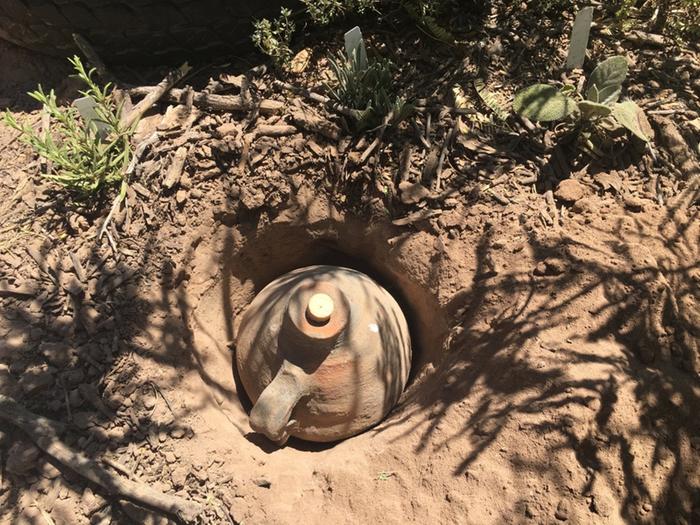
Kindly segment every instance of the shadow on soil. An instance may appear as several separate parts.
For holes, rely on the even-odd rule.
[[[640,245],[610,244],[606,250],[564,239],[545,244],[531,236],[529,246],[536,261],[559,261],[565,270],[546,269],[543,275],[507,272],[495,275],[487,264],[493,232],[484,234],[475,250],[479,260],[471,288],[455,296],[446,309],[455,314],[449,352],[429,382],[407,399],[403,408],[377,431],[397,426],[404,438],[419,431],[421,437],[416,452],[435,449],[458,440],[468,440],[470,452],[455,467],[453,475],[464,475],[516,416],[559,411],[557,417],[538,425],[520,427],[521,432],[560,436],[550,450],[570,448],[588,478],[582,494],[588,495],[598,477],[612,476],[600,455],[616,455],[624,478],[621,508],[623,519],[636,522],[642,502],[652,502],[658,519],[697,521],[700,517],[700,488],[696,479],[700,424],[694,414],[700,407],[698,384],[697,326],[692,326],[675,305],[677,298],[688,297],[697,285],[700,269],[696,226],[689,238],[683,234],[699,219],[697,207],[683,210],[681,205],[669,208],[661,234],[653,240],[663,242],[672,255],[669,261],[656,262]],[[590,310],[590,330],[548,349],[559,357],[555,365],[534,362],[522,351],[547,330],[566,326],[573,320],[571,306],[601,290],[607,300],[604,306]],[[673,465],[659,486],[649,487],[639,472],[633,441],[643,437],[654,440],[653,469],[663,464]],[[619,401],[617,376],[633,381],[634,400],[638,408],[638,425],[628,429],[609,423]],[[448,411],[465,400],[472,400],[473,411],[456,433],[443,437]],[[618,355],[598,355],[576,350],[580,344],[608,338],[617,341],[624,351]],[[548,472],[567,486],[565,467],[553,463],[521,464],[513,461],[513,471]],[[581,363],[606,364],[616,372],[605,377],[575,379],[570,372]],[[594,423],[583,435],[566,413],[575,405],[595,409]],[[622,240],[624,226],[623,220],[613,229]],[[602,257],[581,257],[585,253],[598,252]],[[672,223],[675,235],[663,231]]]

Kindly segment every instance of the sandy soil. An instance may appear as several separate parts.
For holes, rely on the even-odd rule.
[[[191,129],[175,131],[144,161],[138,173],[141,188],[130,192],[130,206],[114,219],[119,252],[95,238],[101,219],[57,205],[50,187],[37,175],[39,163],[8,129],[0,126],[0,218],[0,278],[6,290],[0,294],[0,393],[15,397],[31,410],[67,424],[62,440],[93,458],[107,458],[125,474],[159,489],[207,503],[206,523],[539,523],[700,523],[700,389],[698,356],[700,280],[697,178],[650,181],[642,162],[610,168],[583,167],[545,197],[539,184],[520,183],[540,168],[510,160],[491,178],[476,174],[488,167],[473,142],[453,152],[452,166],[475,161],[474,177],[432,203],[407,204],[382,193],[376,181],[399,172],[400,139],[383,149],[374,167],[351,165],[368,145],[304,130],[280,138],[260,137],[246,151],[242,130],[294,120],[298,108],[318,114],[298,99],[288,100],[284,114],[252,120],[229,115],[199,115]],[[279,449],[251,431],[247,416],[251,404],[238,385],[233,365],[236,321],[259,289],[285,271],[312,263],[342,264],[366,271],[396,294],[410,320],[415,356],[409,386],[391,415],[374,429],[340,443],[321,445],[294,440]],[[0,424],[0,520],[4,523],[76,523],[162,523],[165,519],[109,497],[67,469],[52,465],[17,431]],[[186,168],[173,190],[160,185],[182,137],[188,152]],[[416,145],[408,178],[419,181],[428,151]],[[173,125],[163,110],[144,121],[139,133]],[[6,102],[19,117],[38,123],[39,115]],[[410,215],[428,208],[437,211],[425,220]],[[446,174],[446,186],[460,180],[455,169]],[[17,91],[18,84],[4,86],[0,98]],[[408,127],[397,132],[406,143],[414,132]],[[351,159],[339,173],[334,160]],[[698,156],[687,146],[691,170]]]

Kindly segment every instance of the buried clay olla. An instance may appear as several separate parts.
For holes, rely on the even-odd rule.
[[[379,422],[395,405],[405,386],[410,369],[411,349],[407,323],[397,303],[389,293],[366,275],[351,269],[328,266],[313,266],[293,271],[273,281],[258,294],[242,317],[236,341],[236,362],[243,386],[254,404],[250,416],[251,427],[281,445],[291,436],[312,441],[325,442],[339,440],[356,434]]]

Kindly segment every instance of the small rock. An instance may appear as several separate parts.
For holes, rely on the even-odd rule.
[[[248,210],[253,211],[260,208],[264,205],[265,201],[265,196],[263,192],[259,189],[252,190],[244,189],[241,193],[240,197],[240,201],[243,206]]]
[[[569,203],[574,203],[585,196],[586,191],[585,187],[582,183],[575,179],[566,179],[560,182],[554,195],[559,200]]]
[[[208,472],[206,468],[202,468],[198,470],[194,468],[193,474],[197,480],[201,483],[206,483],[209,479]]]
[[[65,368],[74,363],[75,357],[71,346],[61,342],[44,342],[39,345],[39,350],[50,364],[59,368]]]
[[[174,486],[177,489],[184,487],[189,472],[186,466],[179,466],[174,468],[171,474],[171,479]]]
[[[610,516],[612,512],[614,505],[610,497],[601,494],[597,494],[593,496],[591,503],[591,510],[602,517],[606,518]]]
[[[128,426],[115,426],[108,430],[107,435],[109,440],[114,443],[119,443],[125,440],[128,431]]]
[[[7,460],[5,466],[7,471],[17,475],[23,475],[29,472],[37,465],[37,461],[40,456],[40,451],[37,447],[30,443],[25,441],[18,441],[11,446],[7,453]]]
[[[71,408],[78,408],[82,405],[84,401],[78,389],[77,388],[70,391],[68,397],[69,397],[69,401]]]
[[[644,207],[644,201],[639,198],[631,196],[625,196],[624,202],[625,208],[635,213],[643,211]]]
[[[403,181],[399,184],[399,188],[401,200],[404,204],[414,204],[426,198],[430,195],[430,191],[426,187],[419,183],[414,183],[407,181]]]
[[[95,513],[90,517],[90,525],[111,525],[112,521],[110,510],[109,508],[99,511]]]
[[[653,508],[651,504],[649,503],[644,503],[642,507],[642,509],[646,512],[650,512],[652,509]]]
[[[23,391],[28,394],[43,390],[53,385],[54,381],[53,370],[45,366],[36,366],[28,369],[24,372],[19,380],[19,384]]]
[[[272,483],[268,480],[266,478],[260,477],[262,478],[256,478],[251,481],[256,485],[256,486],[269,489],[270,488]]]
[[[555,519],[562,521],[567,521],[569,517],[569,504],[567,500],[561,499],[558,504],[555,513]]]
[[[83,382],[85,376],[84,372],[82,368],[78,368],[61,373],[61,377],[66,387],[71,389],[76,387]]]
[[[125,401],[124,396],[119,393],[113,393],[113,394],[105,398],[105,404],[113,410],[117,410],[122,407]]]
[[[164,456],[167,463],[170,464],[174,463],[178,460],[177,459],[175,455],[172,451],[167,451]]]
[[[18,387],[17,382],[10,372],[10,368],[4,364],[0,364],[0,394],[6,395],[14,397],[17,391]]]
[[[124,513],[135,523],[138,523],[144,525],[167,525],[169,522],[168,518],[162,515],[129,502],[122,501],[119,504]]]
[[[155,407],[156,403],[156,399],[155,396],[151,395],[145,395],[142,400],[143,407],[147,410],[151,410]]]
[[[95,414],[92,412],[81,411],[73,413],[73,423],[79,428],[83,430],[87,429],[93,425],[95,420]]]
[[[551,258],[540,262],[537,264],[533,272],[537,276],[557,276],[563,274],[566,270],[566,266],[564,262],[558,259]]]
[[[185,429],[181,427],[176,427],[178,428],[173,428],[169,433],[172,438],[177,439],[182,439],[186,434],[186,429]]]
[[[528,501],[525,506],[525,516],[528,518],[533,519],[537,517],[538,515],[537,511],[534,506],[530,503]]]
[[[178,206],[182,206],[186,201],[188,197],[188,191],[183,189],[177,191],[176,196],[176,201],[178,205]]]
[[[216,134],[220,139],[228,135],[236,135],[240,129],[240,124],[231,122],[232,123],[225,123],[216,128]]]

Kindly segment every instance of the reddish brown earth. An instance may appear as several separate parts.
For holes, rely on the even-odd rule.
[[[564,183],[550,179],[553,194],[543,195],[536,162],[519,162],[477,138],[453,148],[442,183],[447,192],[407,205],[394,195],[400,181],[399,156],[406,143],[413,144],[407,181],[421,182],[430,156],[407,125],[363,167],[356,162],[369,143],[346,137],[332,140],[301,125],[290,136],[254,138],[246,150],[244,134],[268,125],[295,123],[300,108],[324,121],[337,119],[270,88],[267,79],[259,81],[260,93],[287,103],[279,116],[195,115],[192,128],[156,113],[141,124],[142,137],[157,126],[172,131],[142,162],[126,208],[114,220],[117,251],[96,237],[103,214],[84,215],[60,206],[39,175],[34,155],[0,126],[0,279],[10,292],[0,294],[0,393],[14,397],[31,410],[67,424],[62,440],[94,458],[108,458],[133,479],[207,504],[205,523],[576,523],[700,523],[700,385],[698,355],[700,286],[697,155],[691,142],[679,144],[688,163],[679,177],[655,167],[652,180],[642,161],[611,168],[579,165]],[[283,272],[313,263],[343,264],[366,271],[397,295],[410,321],[415,357],[409,386],[389,418],[369,431],[336,444],[319,445],[293,440],[279,449],[251,431],[248,422],[249,401],[238,386],[233,368],[235,323],[258,290]],[[106,497],[68,469],[53,467],[22,434],[5,425],[0,426],[0,520],[7,523],[73,523],[156,523],[164,520]],[[185,170],[171,190],[161,185],[178,146],[187,147]],[[439,145],[451,125],[436,125],[434,140]],[[409,214],[430,209],[434,215],[420,220]],[[38,122],[38,112],[17,113]]]

